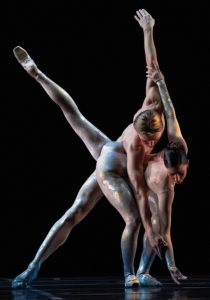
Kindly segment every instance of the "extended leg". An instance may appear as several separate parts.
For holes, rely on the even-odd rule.
[[[82,140],[86,146],[93,157],[97,160],[100,154],[102,148],[110,139],[92,124],[82,115],[74,101],[68,93],[39,70],[35,63],[26,51],[22,48],[18,46],[19,47],[14,48],[14,55],[18,61],[27,72],[31,76],[38,82],[53,101],[59,106],[68,122],[76,133]]]
[[[159,211],[160,217],[161,233],[168,245],[166,250],[165,255],[167,266],[172,278],[176,284],[180,285],[180,280],[184,280],[188,278],[185,276],[180,272],[176,266],[175,261],[173,246],[171,239],[171,221],[172,205],[174,197],[174,191],[167,191],[169,192],[162,193],[158,195],[159,201]]]
[[[69,210],[54,224],[38,250],[35,257],[29,265],[27,269],[13,280],[12,285],[13,288],[21,288],[25,287],[33,280],[37,277],[40,268],[43,262],[59,247],[65,242],[73,228],[90,212],[99,200],[103,195],[96,180],[95,171],[87,180],[81,188],[73,204]]]

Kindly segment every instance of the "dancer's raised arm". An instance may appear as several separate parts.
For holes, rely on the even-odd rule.
[[[169,145],[176,147],[183,147],[187,155],[188,149],[185,139],[184,139],[177,119],[175,110],[171,99],[166,85],[164,77],[158,65],[159,64],[154,63],[153,66],[148,66],[147,69],[147,77],[154,81],[157,85],[160,93],[163,106],[167,123],[167,132]]]
[[[148,66],[153,66],[154,63],[158,65],[157,53],[156,48],[154,43],[153,28],[154,30],[155,21],[153,17],[144,9],[139,9],[141,10],[136,11],[136,15],[133,17],[136,19],[140,26],[143,30],[144,38],[144,48],[145,52],[146,64]],[[150,78],[147,78],[146,89],[146,95],[150,97],[151,98],[158,98],[155,100],[160,100],[160,96],[156,85]]]

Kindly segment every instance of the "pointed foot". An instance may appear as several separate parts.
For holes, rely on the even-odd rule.
[[[11,287],[14,289],[21,289],[28,288],[30,283],[37,277],[39,270],[40,267],[32,264],[30,264],[26,270],[15,278],[14,279],[11,284]]]
[[[139,287],[140,285],[140,283],[138,279],[135,275],[128,275],[125,279],[125,287],[128,288],[132,288]]]
[[[31,57],[29,55],[25,49],[19,46],[16,46],[13,50],[14,55],[17,60],[26,71],[33,77],[37,75],[38,71],[38,69],[35,63]]]
[[[138,278],[141,285],[142,286],[148,286],[152,287],[153,285],[153,287],[162,286],[163,284],[155,278],[150,275],[151,274],[145,273],[147,274],[138,274],[137,277]]]

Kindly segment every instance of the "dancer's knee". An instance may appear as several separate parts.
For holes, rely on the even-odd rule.
[[[160,233],[161,232],[161,228],[158,214],[154,214],[152,217],[151,221],[152,223],[152,227],[153,229],[156,233]]]
[[[87,214],[87,206],[82,203],[78,204],[76,203],[70,208],[60,220],[61,225],[74,226]]]
[[[135,215],[128,217],[130,218],[127,218],[126,222],[126,226],[127,230],[132,231],[138,231],[140,227],[141,221],[139,214],[133,214]]]

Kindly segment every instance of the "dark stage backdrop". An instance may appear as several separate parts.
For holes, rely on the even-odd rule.
[[[210,266],[209,221],[208,173],[204,175],[204,170],[209,168],[209,162],[205,157],[209,153],[206,129],[207,79],[201,71],[201,64],[205,63],[207,54],[205,43],[201,43],[200,34],[203,28],[201,7],[195,14],[195,7],[184,1],[95,1],[71,0],[67,1],[11,1],[7,9],[7,22],[2,31],[1,49],[6,52],[1,58],[1,197],[0,224],[1,231],[0,262],[0,277],[6,276],[13,277],[25,269],[52,225],[72,204],[81,185],[95,168],[95,163],[83,144],[70,127],[59,109],[50,99],[41,88],[17,63],[12,52],[13,47],[20,45],[28,50],[41,70],[70,93],[84,115],[111,138],[116,139],[122,131],[132,120],[133,115],[141,105],[145,94],[145,63],[142,31],[133,17],[137,9],[145,7],[156,19],[154,35],[160,66],[165,76],[168,87],[177,112],[183,134],[189,146],[190,167],[188,175],[184,183],[176,188],[175,200],[173,205],[172,236],[177,265],[185,275],[208,274]],[[124,223],[120,216],[104,197],[93,210],[73,231],[68,240],[42,267],[40,276],[123,275],[120,248],[120,238]],[[165,263],[156,259],[153,268],[153,274],[167,275]],[[136,266],[141,253],[143,228],[141,229]],[[164,139],[157,150],[161,149]]]

